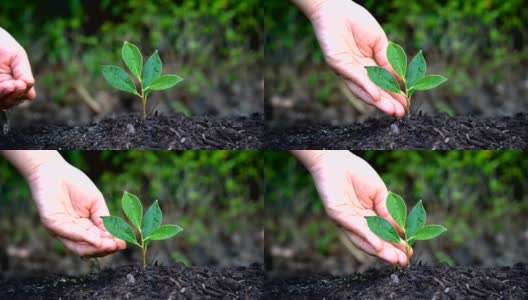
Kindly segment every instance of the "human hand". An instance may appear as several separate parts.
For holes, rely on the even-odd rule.
[[[31,67],[26,52],[11,35],[0,27],[0,109],[7,109],[15,105],[22,100],[32,100],[36,98],[36,94],[34,86],[34,79],[32,74]]]
[[[110,215],[102,194],[88,177],[79,170],[69,164],[59,156],[38,164],[27,172],[26,178],[29,184],[43,225],[65,245],[68,249],[81,256],[103,256],[125,248],[126,243],[113,237],[105,228],[100,217]]]
[[[386,56],[386,51],[388,44],[388,40],[382,28],[372,15],[363,7],[349,0],[293,0],[302,9],[311,22],[323,53],[327,62],[334,70],[339,75],[344,79],[347,86],[356,96],[368,104],[375,106],[386,114],[401,117],[405,115],[406,99],[400,94],[386,91],[376,86],[369,78],[365,66],[380,66],[388,70],[398,78],[400,78],[390,65]]]
[[[327,213],[345,233],[356,246],[370,255],[377,256],[393,264],[407,265],[408,261],[405,251],[405,243],[402,239],[401,244],[396,244],[385,241],[376,236],[368,227],[365,217],[377,215],[386,219],[401,232],[401,228],[397,225],[390,215],[386,207],[387,188],[377,173],[367,162],[347,151],[305,151],[293,152],[311,173],[317,189],[325,207]]]

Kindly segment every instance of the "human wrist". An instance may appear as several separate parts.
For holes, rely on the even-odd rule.
[[[310,20],[312,15],[316,12],[318,7],[328,0],[291,0]]]
[[[338,161],[342,159],[344,160],[352,154],[348,151],[344,150],[292,150],[291,152],[306,168],[312,174],[318,170],[320,166],[322,161],[325,161],[329,159]]]
[[[65,161],[62,157],[57,151],[43,150],[4,150],[0,152],[21,174],[25,178],[28,183],[33,182],[32,177],[39,169],[48,164],[61,163],[65,163]]]
[[[353,1],[347,0],[292,0],[292,1],[305,15],[311,21],[313,16],[316,15],[317,11],[321,8],[320,7],[328,3],[329,4],[335,5],[344,4],[351,4],[349,3]]]

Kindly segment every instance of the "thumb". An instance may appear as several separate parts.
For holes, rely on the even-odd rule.
[[[102,195],[98,195],[93,202],[93,204],[90,209],[90,217],[93,223],[99,228],[105,232],[107,232],[106,228],[104,226],[101,216],[109,216],[110,214],[108,208],[104,199]]]
[[[20,49],[15,56],[12,62],[12,69],[13,75],[15,79],[24,81],[28,87],[33,87],[35,81],[32,72],[30,64],[28,57],[26,53],[23,49]]]
[[[403,230],[396,222],[392,217],[389,212],[386,205],[386,200],[388,195],[388,191],[385,187],[374,199],[374,209],[378,216],[384,218],[391,223],[392,226],[397,229],[398,232],[402,233],[404,231]]]
[[[386,69],[399,81],[403,80],[402,79],[396,72],[393,68],[389,61],[386,52],[387,54],[387,48],[389,43],[387,38],[384,34],[374,46],[374,57],[379,66]]]

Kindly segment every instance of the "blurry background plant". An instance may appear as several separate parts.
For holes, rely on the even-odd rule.
[[[442,238],[415,244],[413,260],[416,264],[420,260],[427,263],[442,262],[452,265],[510,265],[520,261],[525,261],[528,254],[528,228],[525,221],[528,209],[528,153],[521,151],[369,151],[356,153],[370,163],[383,179],[389,189],[407,199],[413,199],[406,204],[412,208],[421,198],[427,210],[428,222],[441,224],[450,229]],[[284,275],[289,272],[302,271],[325,272],[338,274],[361,270],[380,265],[381,261],[367,255],[348,243],[325,214],[324,209],[308,172],[288,152],[266,151],[265,156],[265,247],[266,267],[276,273]]]
[[[95,152],[69,151],[61,153],[69,162],[83,171],[94,181],[104,195],[112,215],[124,217],[120,204],[123,190],[130,191],[142,199],[143,205],[147,208],[157,199],[163,212],[164,223],[177,224],[185,229],[185,234],[180,234],[178,238],[154,243],[149,247],[149,265],[153,259],[165,265],[180,262],[185,264],[230,266],[247,265],[254,262],[262,262],[263,236],[262,222],[263,212],[263,155],[256,151],[111,151]],[[40,223],[28,187],[21,177],[5,160],[0,158],[0,242],[0,258],[1,266],[5,272],[51,270],[62,272],[86,271],[88,264],[81,264],[78,257],[68,256],[61,244],[48,234]],[[132,245],[125,250],[102,260],[105,265],[132,264],[142,260],[141,253]]]
[[[159,102],[157,109],[163,111],[181,111],[188,114],[235,115],[262,111],[263,77],[260,71],[263,61],[263,13],[261,0],[238,1],[234,0],[208,1],[180,0],[159,0],[155,1],[123,0],[118,1],[102,0],[89,1],[75,0],[47,1],[7,1],[0,6],[0,24],[24,46],[29,55],[37,81],[39,101],[31,105],[33,110],[44,113],[44,117],[50,118],[50,106],[62,112],[53,118],[87,121],[95,114],[122,111],[138,111],[133,97],[114,91],[106,85],[100,75],[100,66],[120,61],[121,41],[126,40],[135,44],[146,53],[151,53],[158,48],[167,71],[181,75],[187,82],[179,89],[165,92],[153,97],[154,102]],[[25,118],[33,118],[33,114],[27,113]]]
[[[451,80],[441,91],[432,91],[419,95],[420,109],[426,112],[445,112],[449,114],[510,115],[528,108],[528,79],[523,67],[528,61],[528,12],[524,7],[526,2],[521,0],[505,1],[483,0],[466,1],[446,0],[406,1],[402,0],[388,1],[363,0],[355,2],[365,7],[381,24],[389,39],[401,45],[409,53],[414,53],[423,48],[430,72],[442,74]],[[266,62],[264,78],[268,87],[265,92],[266,109],[267,116],[278,122],[305,120],[314,120],[339,123],[361,120],[373,115],[375,110],[354,98],[325,63],[309,21],[290,1],[267,1],[264,25],[266,29],[265,40]]]

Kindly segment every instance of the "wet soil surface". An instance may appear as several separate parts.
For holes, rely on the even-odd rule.
[[[180,264],[171,267],[157,266],[149,266],[145,271],[139,266],[127,266],[112,270],[105,270],[82,277],[69,277],[58,275],[52,275],[42,278],[0,281],[0,299],[157,299],[261,299],[264,274],[261,264],[254,264],[248,267],[242,267],[221,269],[202,267],[185,267]]]
[[[430,149],[439,150],[462,149],[528,149],[528,114],[520,113],[512,117],[479,118],[468,116],[449,117],[448,115],[431,116],[421,115],[413,116],[409,119],[397,120],[391,117],[385,117],[378,119],[371,119],[361,123],[345,126],[312,125],[291,127],[287,128],[273,127],[267,130],[265,137],[267,149],[354,149],[359,150],[382,149]]]
[[[41,124],[24,128],[10,128],[8,135],[3,135],[0,131],[0,149],[58,149],[63,150],[70,149],[89,150],[112,149],[169,149],[174,150],[197,149],[261,149],[264,124],[262,115],[254,114],[248,117],[217,118],[200,116],[186,117],[182,114],[149,116],[145,121],[139,113],[108,118],[96,123],[85,126],[71,126]]]
[[[409,268],[396,269],[389,267],[385,269],[373,269],[364,273],[338,277],[315,275],[303,278],[277,279],[271,280],[265,283],[264,299],[528,299],[528,264],[517,264],[512,267],[480,268],[436,266],[438,267],[416,265]]]

